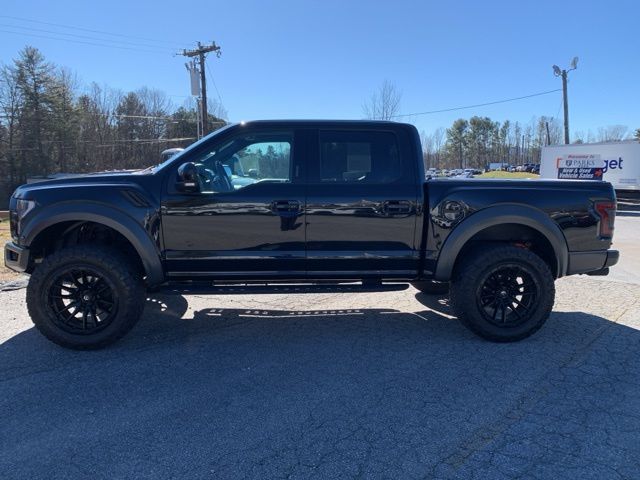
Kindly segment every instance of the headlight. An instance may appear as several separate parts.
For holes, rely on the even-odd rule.
[[[16,211],[18,222],[22,219],[36,206],[36,202],[32,200],[21,199],[17,199],[16,204]]]

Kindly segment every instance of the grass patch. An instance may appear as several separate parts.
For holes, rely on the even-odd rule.
[[[9,224],[9,220],[0,220],[0,246],[3,250],[5,243],[11,240]],[[8,281],[16,279],[20,274],[13,271],[9,269],[4,265],[4,260],[0,264],[0,282]],[[4,255],[4,250],[1,254]]]
[[[491,178],[512,179],[516,179],[531,178],[536,179],[540,177],[540,175],[529,172],[516,172],[496,171],[487,172],[474,177],[476,178]]]

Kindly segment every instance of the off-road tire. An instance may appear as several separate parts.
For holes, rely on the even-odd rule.
[[[450,303],[459,320],[474,333],[487,340],[497,342],[515,342],[530,336],[542,327],[552,311],[555,297],[555,289],[554,278],[547,264],[537,255],[526,249],[508,245],[492,245],[478,248],[461,261],[462,265],[454,274],[450,290]]]
[[[100,245],[81,245],[62,249],[46,257],[35,269],[27,285],[26,300],[29,314],[35,326],[46,338],[63,347],[77,350],[100,349],[115,342],[129,332],[139,319],[144,308],[145,288],[140,275],[128,260],[116,250]],[[65,310],[71,323],[65,323],[56,309],[64,304],[54,302],[78,303],[83,307],[86,296],[82,300],[80,290],[84,288],[88,289],[94,280],[101,290],[95,296],[103,307],[112,305],[108,315],[100,313],[102,307],[85,307],[94,311],[86,317],[81,311],[79,319],[71,315],[73,307]],[[60,279],[73,278],[78,272],[90,272],[83,275],[87,286]],[[87,328],[87,318],[91,318],[92,313],[95,327]],[[109,296],[106,300],[101,300],[99,295],[104,295],[105,288]],[[76,325],[83,320],[86,331]],[[100,316],[106,317],[104,324],[100,324]],[[72,293],[71,287],[77,287],[78,292]],[[62,286],[64,281],[70,287]]]

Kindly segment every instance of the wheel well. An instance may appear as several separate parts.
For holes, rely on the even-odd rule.
[[[457,256],[453,269],[454,275],[466,256],[473,250],[477,248],[481,248],[481,244],[494,243],[505,243],[518,246],[529,250],[542,258],[549,267],[554,278],[558,278],[559,274],[556,254],[552,245],[545,235],[533,228],[522,224],[512,224],[508,223],[488,227],[478,232],[466,242]]]
[[[65,221],[47,227],[35,237],[30,246],[30,250],[37,262],[52,253],[68,246],[90,244],[107,245],[116,249],[131,261],[137,271],[144,275],[145,271],[141,258],[135,248],[127,238],[115,229],[99,223],[86,221]]]

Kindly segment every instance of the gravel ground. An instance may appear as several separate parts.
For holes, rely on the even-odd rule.
[[[546,326],[532,338],[513,344],[492,344],[476,338],[452,318],[446,299],[423,295],[412,289],[386,293],[261,294],[202,296],[157,295],[149,298],[142,321],[125,339],[111,348],[96,352],[71,352],[49,343],[34,330],[26,314],[23,289],[0,293],[3,315],[0,337],[0,473],[1,478],[405,478],[640,478],[640,286],[578,277],[559,280],[556,307]]]
[[[411,288],[398,292],[376,293],[243,294],[207,296],[158,294],[148,298],[144,316],[134,330],[118,344],[98,352],[69,352],[48,342],[32,328],[24,303],[24,278],[0,295],[0,479],[115,478],[403,478],[515,479],[519,478],[640,479],[640,250],[640,217],[631,214],[618,218],[615,248],[621,249],[621,262],[608,277],[572,277],[558,280],[555,311],[541,332],[517,344],[494,344],[480,340],[457,323],[445,299],[422,294]]]

